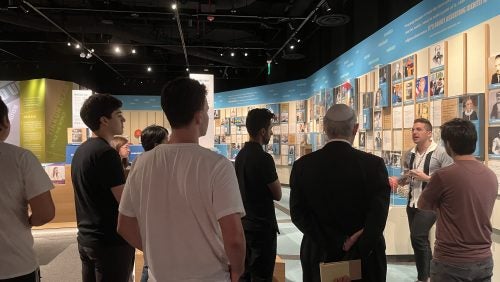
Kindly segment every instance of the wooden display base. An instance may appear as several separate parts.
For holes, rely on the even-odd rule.
[[[285,282],[285,262],[278,256],[276,256],[276,260],[275,265],[273,277],[273,282]],[[144,263],[143,252],[139,250],[136,250],[135,255],[135,269],[134,267],[135,275],[135,280],[136,282],[140,282]]]
[[[33,230],[54,229],[63,228],[76,228],[77,226],[76,222],[51,222],[41,226],[32,227]]]

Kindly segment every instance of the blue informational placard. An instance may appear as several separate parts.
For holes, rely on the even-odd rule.
[[[66,145],[66,154],[65,163],[70,165],[73,157],[76,151],[79,146],[80,145],[75,145],[70,144]]]
[[[139,155],[144,152],[142,145],[130,145],[129,148],[130,149],[129,162],[133,162],[135,158]],[[67,164],[71,164],[72,159],[79,145],[75,145],[69,144],[67,145],[66,146],[66,159],[65,163]]]
[[[129,157],[129,161],[130,163],[134,161],[136,157],[144,152],[142,145],[129,145],[130,153]]]

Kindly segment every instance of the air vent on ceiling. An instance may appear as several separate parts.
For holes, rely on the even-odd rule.
[[[343,14],[326,14],[320,16],[316,18],[316,22],[319,26],[328,27],[334,27],[343,25],[347,24],[350,20],[350,16]]]

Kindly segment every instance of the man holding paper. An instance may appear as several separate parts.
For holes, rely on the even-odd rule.
[[[379,157],[354,149],[352,143],[359,127],[354,109],[342,104],[336,104],[328,110],[324,119],[324,126],[329,142],[321,149],[302,157],[294,163],[290,178],[291,193],[290,198],[291,217],[293,222],[304,234],[300,253],[304,282],[313,281],[320,281],[319,263],[324,262],[334,262],[349,259],[361,259],[363,281],[385,281],[387,266],[385,254],[385,241],[383,235],[387,217],[390,198],[390,190],[387,171],[383,160]]]

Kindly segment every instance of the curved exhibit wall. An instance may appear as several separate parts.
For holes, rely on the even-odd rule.
[[[272,155],[277,165],[290,165],[302,155],[321,148],[326,139],[323,133],[322,120],[327,108],[335,103],[346,103],[359,112],[360,129],[353,146],[384,158],[389,174],[398,176],[401,172],[401,159],[404,153],[413,146],[410,130],[414,119],[420,117],[428,118],[434,124],[434,139],[439,140],[439,125],[454,117],[468,118],[475,124],[479,135],[475,156],[486,164],[500,176],[500,139],[494,140],[500,133],[500,113],[496,115],[497,92],[500,92],[500,84],[493,80],[495,72],[495,57],[500,54],[500,15],[500,1],[424,1],[419,4],[306,79],[215,94],[215,146],[220,153],[230,158],[234,157],[248,137],[244,125],[247,112],[254,107],[265,107],[276,113],[277,119],[273,125],[273,139],[265,149]],[[391,205],[385,232],[388,255],[412,254],[405,207],[408,191],[407,187],[400,187],[391,193]],[[495,231],[493,248],[497,247],[500,224],[500,204],[496,204],[492,220]],[[500,252],[494,252],[494,257],[500,257]]]

